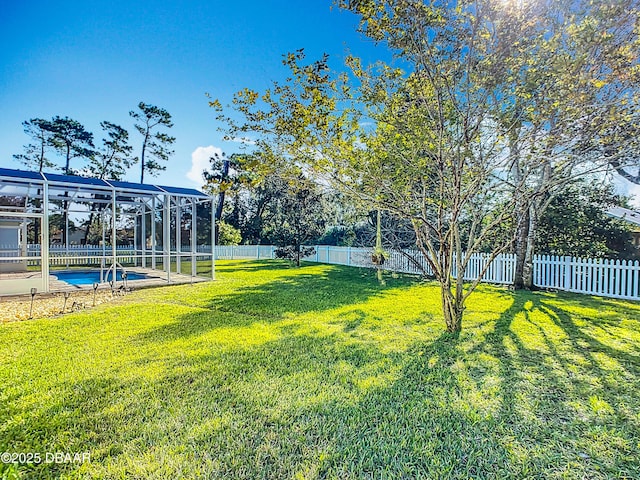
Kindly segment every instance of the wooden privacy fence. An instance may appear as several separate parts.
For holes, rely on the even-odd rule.
[[[640,300],[640,262],[636,261],[597,259],[587,259],[541,255],[536,255],[534,259],[533,282],[538,287],[615,298],[634,300]],[[306,261],[370,268],[377,268],[372,261],[372,248],[323,246],[315,246],[315,254],[305,257]],[[400,251],[389,251],[389,256],[384,263],[383,268],[390,271],[415,274],[432,274],[424,257],[417,251],[408,250]],[[501,254],[494,259],[483,276],[482,281],[488,283],[511,285],[514,281],[516,259],[514,254]],[[238,246],[216,246],[216,258],[221,259],[248,258],[274,258],[275,247],[262,245],[242,245]],[[464,276],[465,280],[473,280],[478,276],[489,260],[489,255],[480,253],[471,256]]]

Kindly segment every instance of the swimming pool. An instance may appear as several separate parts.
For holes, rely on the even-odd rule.
[[[66,271],[62,272],[51,272],[58,280],[63,281],[72,285],[90,285],[100,282],[100,271]],[[137,280],[150,278],[146,275],[132,272],[127,272],[127,280]],[[117,270],[116,281],[122,281],[122,271]],[[109,281],[112,277],[111,273],[107,274],[105,271],[105,281]]]

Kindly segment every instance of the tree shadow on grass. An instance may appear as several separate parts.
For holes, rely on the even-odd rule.
[[[223,326],[248,326],[258,323],[270,324],[297,315],[315,312],[320,313],[347,305],[357,305],[373,297],[383,295],[388,288],[408,288],[417,282],[412,278],[390,279],[384,287],[379,284],[373,272],[338,266],[326,266],[321,273],[314,271],[306,274],[304,268],[292,270],[292,274],[282,275],[276,279],[265,283],[240,287],[231,293],[212,296],[200,311],[181,316],[172,322],[141,334],[140,341],[145,342],[152,340],[162,341],[198,335]],[[245,272],[246,268],[240,265],[239,270]]]
[[[474,476],[499,478],[508,460],[505,447],[493,439],[490,424],[457,406],[461,385],[452,371],[464,355],[455,336],[444,334],[433,342],[415,345],[407,355],[384,354],[373,344],[350,344],[341,333],[322,337],[303,334],[278,339],[245,351],[237,350],[200,358],[192,364],[188,377],[194,381],[189,386],[199,392],[210,392],[210,404],[217,407],[198,417],[198,433],[190,442],[196,451],[206,452],[211,461],[209,475],[250,478],[290,478],[300,476],[323,478],[374,478],[385,477],[408,478],[467,478]],[[225,364],[224,370],[212,370],[211,365]],[[181,403],[191,404],[198,400],[182,398]],[[174,377],[166,383],[182,382],[180,377]],[[164,392],[162,397],[171,398],[171,392]],[[226,428],[217,428],[222,421]]]
[[[636,427],[628,428],[636,422],[630,414],[636,401],[622,394],[622,385],[616,385],[612,372],[606,369],[594,354],[604,354],[624,366],[628,373],[627,380],[638,375],[638,357],[603,343],[588,333],[574,321],[569,304],[566,311],[557,304],[565,298],[560,296],[550,301],[545,294],[515,292],[513,304],[497,319],[493,330],[470,353],[477,354],[489,353],[499,360],[499,369],[502,427],[516,426],[531,445],[555,445],[542,455],[536,454],[548,464],[547,468],[559,471],[569,468],[576,474],[605,478],[618,472],[631,471],[638,473],[637,465],[620,445],[638,442],[640,433]],[[608,432],[600,443],[593,442],[585,432]],[[550,326],[549,320],[566,335],[566,339]],[[593,323],[597,324],[603,319],[593,319]],[[613,449],[608,441],[618,445]],[[519,325],[513,326],[517,316]]]
[[[58,451],[89,452],[96,469],[113,469],[106,475],[90,466],[88,471],[111,478],[196,478],[213,457],[219,466],[208,465],[215,478],[287,478],[296,473],[279,464],[277,457],[268,451],[276,443],[292,467],[298,467],[299,447],[312,457],[315,453],[297,431],[307,414],[329,415],[332,402],[342,402],[357,391],[351,371],[376,372],[384,356],[372,345],[347,345],[335,336],[289,335],[248,349],[237,348],[196,356],[175,355],[165,359],[161,376],[148,378],[144,361],[131,363],[122,377],[103,377],[51,384],[57,396],[42,410],[35,404],[16,414],[18,420],[3,427],[2,451]],[[73,476],[79,464],[20,465],[19,471],[27,478],[57,478],[63,475]],[[160,472],[154,470],[157,457],[164,465]],[[129,470],[135,464],[138,471]],[[285,470],[289,475],[279,476]]]
[[[506,448],[494,438],[493,423],[477,410],[461,401],[465,386],[457,375],[460,362],[464,362],[465,354],[459,337],[446,332],[432,342],[415,344],[410,350],[397,378],[387,385],[367,391],[356,405],[339,408],[333,416],[344,419],[342,424],[329,417],[325,421],[337,424],[334,431],[335,443],[332,454],[321,468],[328,477],[375,478],[386,476],[398,478],[503,478],[508,459]]]
[[[544,312],[552,319],[554,323],[564,331],[575,350],[579,352],[588,363],[590,367],[601,379],[606,384],[606,379],[611,372],[609,370],[602,368],[601,362],[596,359],[596,355],[603,354],[615,361],[634,376],[640,375],[640,356],[631,354],[619,348],[615,348],[597,339],[593,334],[589,333],[588,329],[601,323],[598,319],[590,319],[591,325],[587,323],[583,326],[579,326],[568,312],[554,304],[543,301],[540,304],[540,309]]]
[[[41,479],[58,478],[68,475],[79,467],[80,462],[59,462],[48,460],[45,454],[59,452],[72,453],[89,453],[91,462],[98,462],[122,451],[122,445],[126,439],[136,435],[135,425],[138,419],[133,415],[125,425],[121,424],[121,417],[130,414],[124,409],[118,413],[112,408],[124,391],[133,387],[130,383],[112,378],[100,377],[56,384],[52,384],[47,399],[39,402],[23,404],[16,400],[7,411],[8,422],[2,426],[0,445],[1,451],[26,452],[38,452],[42,458],[40,462],[22,462],[11,465],[4,465],[7,471],[5,473],[0,463],[0,479],[3,473],[9,478]],[[123,425],[128,429],[123,437]],[[14,478],[9,472],[13,470]]]
[[[329,334],[309,334],[288,323],[277,336],[254,345],[242,345],[195,354],[174,350],[165,357],[157,378],[148,378],[144,355],[120,377],[83,380],[64,384],[58,404],[39,414],[21,412],[26,421],[11,427],[14,437],[24,435],[23,448],[31,447],[31,438],[39,438],[37,448],[50,439],[79,438],[72,448],[92,451],[93,472],[103,477],[208,478],[516,478],[546,478],[565,475],[574,478],[605,478],[626,471],[632,479],[639,469],[621,455],[608,466],[592,451],[587,461],[577,455],[589,440],[584,433],[589,427],[610,428],[610,419],[601,423],[580,417],[569,405],[577,399],[569,362],[557,360],[564,355],[542,329],[540,336],[549,347],[547,352],[528,346],[516,330],[513,320],[538,325],[531,312],[546,307],[536,294],[513,294],[513,303],[496,320],[494,330],[472,348],[466,331],[459,336],[443,334],[434,340],[415,343],[407,352],[384,352],[378,342],[354,341],[348,334],[351,328],[370,328],[360,315],[354,319],[360,323],[352,327],[350,318],[344,317],[344,328]],[[587,341],[560,313],[558,322],[577,339]],[[50,415],[57,419],[40,437],[33,436]],[[73,473],[77,466],[49,466],[53,473]],[[164,458],[160,470],[156,470],[152,458]],[[61,404],[75,415],[60,415]],[[582,342],[577,340],[570,351],[580,351]],[[561,365],[550,369],[550,359]]]
[[[282,260],[262,260],[249,259],[245,260],[224,260],[220,263],[216,263],[216,271],[225,273],[246,272],[250,272],[270,270],[277,270],[290,269],[294,270],[296,268],[289,262]]]
[[[288,478],[298,475],[319,478],[505,478],[509,470],[509,452],[501,438],[495,435],[495,422],[481,411],[462,402],[464,386],[456,373],[459,363],[464,361],[465,353],[460,347],[460,339],[450,334],[443,334],[432,342],[415,344],[405,355],[383,354],[373,345],[346,343],[342,334],[323,337],[301,335],[270,342],[242,354],[235,352],[226,357],[228,376],[222,389],[228,397],[215,400],[222,408],[243,418],[229,423],[232,430],[243,423],[255,426],[248,432],[205,432],[194,440],[198,450],[211,451],[220,470],[210,473],[238,476],[240,464],[249,477]],[[207,371],[212,359],[204,357],[202,368]],[[242,459],[230,458],[229,452],[236,452]],[[236,408],[236,399],[240,399],[241,407]]]

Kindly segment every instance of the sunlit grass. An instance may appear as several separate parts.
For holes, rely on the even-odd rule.
[[[640,478],[640,309],[637,304],[581,296],[546,293],[517,293],[484,285],[470,298],[463,332],[458,338],[444,334],[437,286],[411,277],[390,278],[380,287],[372,271],[315,264],[296,269],[279,262],[220,261],[217,282],[143,290],[93,310],[55,318],[0,325],[0,452],[90,452],[92,461],[82,464],[0,465],[1,478],[183,478]]]

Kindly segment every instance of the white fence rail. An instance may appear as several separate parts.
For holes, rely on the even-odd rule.
[[[640,262],[619,260],[591,259],[539,255],[534,257],[533,281],[537,287],[615,298],[634,300],[640,300]],[[372,268],[376,267],[371,260],[372,249],[366,248],[323,246],[316,246],[314,254],[304,260],[323,263]],[[419,274],[431,272],[424,257],[418,251],[391,251],[383,266],[387,270],[403,273]],[[512,254],[503,254],[494,259],[483,276],[482,282],[508,285],[513,284],[515,273],[516,257]],[[248,258],[274,258],[275,246],[241,245],[239,246],[216,246],[216,258],[221,259]],[[470,258],[464,278],[469,281],[476,278],[488,263],[489,254],[474,254]]]
[[[534,285],[541,287],[622,299],[640,300],[640,262],[636,261],[597,259],[586,259],[543,255],[534,257]]]
[[[110,244],[105,247],[92,245],[71,245],[67,247],[60,245],[50,245],[49,250],[49,266],[100,266],[104,257],[111,258],[114,253]],[[116,245],[116,255],[120,263],[133,264],[140,263],[143,256],[140,248],[136,249],[133,245]],[[39,265],[40,259],[40,244],[29,244],[27,254],[29,258],[28,263],[31,266]],[[169,254],[173,260],[178,255],[186,260],[191,254],[191,245],[183,245],[180,251],[176,251],[174,246]],[[197,252],[210,257],[211,246],[197,246]],[[158,262],[162,261],[163,248],[157,245],[155,254]],[[153,252],[150,248],[146,248],[143,254],[147,262],[151,261]],[[3,250],[0,244],[0,257],[10,250]]]
[[[593,259],[540,255],[534,257],[533,281],[537,287],[630,300],[640,300],[640,261]],[[324,246],[315,246],[315,253],[305,258],[306,261],[370,268],[376,267],[372,261],[372,248]],[[51,246],[49,252],[50,265],[69,265],[82,264],[99,265],[104,251],[108,257],[112,254],[111,247],[91,246]],[[390,251],[383,266],[385,270],[414,274],[431,273],[424,257],[417,251],[408,250],[400,251]],[[240,245],[236,246],[216,246],[216,259],[274,259],[276,247],[269,245]],[[508,285],[513,283],[516,259],[514,254],[503,254],[494,259],[483,276],[483,282]],[[470,258],[464,278],[468,280],[475,279],[487,264],[488,254],[474,254]],[[117,246],[117,255],[122,263],[140,257],[141,251],[129,246]],[[28,250],[29,264],[39,262],[40,245],[29,245]],[[15,245],[3,245],[1,256],[20,256]],[[211,254],[211,246],[197,246],[197,253]],[[186,254],[190,251],[190,246],[184,246],[181,251]],[[146,249],[146,257],[151,258],[151,251]],[[156,252],[160,257],[163,251],[157,248]]]

